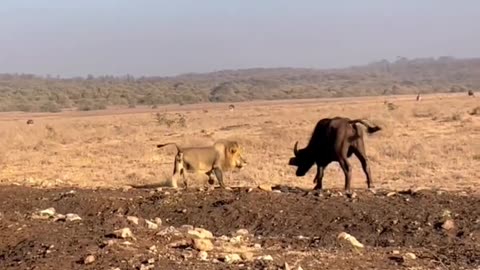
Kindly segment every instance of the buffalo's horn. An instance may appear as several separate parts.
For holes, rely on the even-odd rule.
[[[298,141],[297,141],[294,146],[294,154],[297,155],[298,151],[297,146],[298,148]]]

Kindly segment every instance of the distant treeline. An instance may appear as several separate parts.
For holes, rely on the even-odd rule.
[[[180,104],[207,102],[227,102],[257,100],[357,96],[449,92],[463,92],[480,89],[480,59],[457,59],[449,57],[413,59],[399,58],[393,62],[382,60],[368,65],[341,69],[322,70],[291,68],[262,68],[238,70],[229,70],[200,74],[187,74],[171,77],[96,76],[72,78],[62,78],[42,77],[26,74],[0,74],[0,111],[36,111],[57,112],[65,108],[74,108],[80,110],[93,110],[104,109],[111,105],[122,105],[133,107],[140,105],[152,106],[175,103]]]

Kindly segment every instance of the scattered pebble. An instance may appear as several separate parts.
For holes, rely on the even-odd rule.
[[[158,226],[162,226],[162,219],[158,217],[157,216],[154,220],[155,222]]]
[[[192,230],[188,230],[186,234],[193,238],[207,239],[211,239],[213,238],[213,234],[209,231],[205,229],[201,228],[195,228]]]
[[[394,192],[390,192],[386,194],[386,197],[391,197],[396,195],[398,193]]]
[[[221,259],[226,263],[231,264],[239,262],[242,260],[240,256],[238,254],[232,253],[233,254],[228,254],[224,255]]]
[[[72,213],[68,213],[67,215],[66,213],[66,220],[71,222],[76,221],[82,220],[82,218],[77,214]]]
[[[262,184],[258,186],[259,189],[265,191],[271,192],[272,190],[272,189],[271,185],[263,184]]]
[[[249,252],[244,252],[241,254],[241,258],[245,261],[252,261],[253,259],[253,255],[254,257],[253,253]]]
[[[442,228],[447,231],[453,230],[455,228],[455,224],[453,220],[454,219],[448,219],[442,224]]]
[[[134,216],[127,216],[127,221],[128,221],[136,225],[140,224],[139,223],[139,218]]]
[[[404,257],[411,260],[415,260],[417,258],[415,254],[410,252],[408,252],[404,254]]]
[[[208,259],[208,253],[205,251],[200,251],[197,256],[198,259],[202,261],[207,261]]]
[[[337,239],[342,240],[349,243],[350,244],[354,247],[359,248],[364,248],[364,245],[358,241],[355,237],[345,232],[341,232],[337,237]]]
[[[112,233],[115,237],[123,239],[130,238],[134,239],[134,237],[132,232],[128,227],[116,230]]]
[[[212,240],[206,239],[193,239],[193,248],[200,251],[209,251],[213,250],[214,247],[211,241]]]
[[[91,255],[87,256],[84,260],[84,264],[89,264],[93,263],[96,259],[95,256]]]
[[[150,229],[154,230],[158,229],[158,227],[157,223],[155,223],[149,220],[145,220],[145,224],[146,223],[148,229]]]
[[[265,255],[257,257],[258,260],[267,261],[273,261],[273,257],[270,255]]]

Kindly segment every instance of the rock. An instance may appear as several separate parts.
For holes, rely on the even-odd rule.
[[[390,192],[386,194],[386,197],[391,197],[396,195],[398,193],[394,192]]]
[[[149,265],[141,264],[140,269],[141,270],[149,270],[155,268],[155,266],[153,265]]]
[[[193,238],[206,239],[211,239],[213,238],[213,234],[209,231],[205,229],[201,228],[195,228],[195,229],[187,231],[187,235]]]
[[[34,214],[32,217],[36,219],[48,219],[55,216],[56,212],[55,208],[51,207],[46,209],[38,211],[38,213]]]
[[[185,260],[187,260],[193,258],[193,252],[189,251],[191,250],[187,250],[185,251],[181,254],[181,258]]]
[[[123,192],[126,192],[132,189],[132,186],[131,186],[125,185],[127,186],[124,186],[121,188]]]
[[[158,225],[155,223],[151,221],[147,220],[145,220],[148,230],[149,229],[155,230],[158,229]]]
[[[154,220],[155,222],[158,226],[162,226],[162,219],[158,217],[157,216]]]
[[[283,269],[286,270],[291,270],[291,269],[288,263],[286,262],[285,261]]]
[[[400,251],[398,250],[393,250],[391,253],[391,254],[396,255],[400,254]]]
[[[253,259],[253,255],[254,257],[253,253],[249,252],[244,252],[241,254],[241,258],[245,261],[252,261]]]
[[[56,222],[57,221],[66,221],[66,216],[62,214],[56,214],[54,219],[52,219]]]
[[[127,221],[128,221],[133,224],[138,225],[139,223],[139,218],[134,216],[127,216]]]
[[[208,253],[205,251],[200,251],[197,256],[198,259],[202,261],[207,261],[208,259]]]
[[[94,257],[96,256],[91,255],[87,256],[84,260],[84,264],[90,264],[94,262],[96,258]]]
[[[192,225],[188,225],[184,224],[186,225],[181,225],[179,228],[180,231],[183,232],[187,232],[191,230],[194,230],[194,227]]]
[[[270,255],[265,255],[257,257],[258,260],[267,261],[273,261],[273,257]]]
[[[302,270],[304,269],[300,266],[298,266],[296,270]]]
[[[132,231],[128,228],[127,227],[120,229],[116,230],[112,233],[115,237],[123,239],[130,238],[134,239],[134,237]]]
[[[235,233],[236,235],[240,235],[245,236],[249,235],[249,231],[246,229],[238,229]]]
[[[404,258],[412,260],[415,260],[417,258],[415,254],[413,253],[408,252],[404,254]]]
[[[261,249],[262,248],[261,245],[262,244],[256,243],[254,245],[255,250],[256,249]]]
[[[453,230],[455,228],[455,224],[453,220],[454,219],[448,219],[442,224],[442,228],[447,231]]]
[[[446,209],[444,211],[443,209],[442,216],[442,217],[449,218],[450,218],[452,214],[450,210]]]
[[[160,231],[155,235],[159,236],[163,236],[171,234],[180,234],[180,233],[175,227],[171,226],[168,227]]]
[[[154,264],[155,263],[155,259],[153,258],[151,258],[147,260],[147,263],[150,264]]]
[[[193,248],[194,248],[199,251],[209,251],[213,250],[214,247],[210,239],[193,239]]]
[[[249,193],[253,191],[253,188],[248,188],[247,191],[247,193]]]
[[[242,236],[240,235],[238,235],[229,239],[229,242],[233,244],[238,244],[242,242]]]
[[[280,190],[272,190],[273,193],[282,193],[282,191]]]
[[[66,213],[66,220],[71,222],[75,221],[79,221],[83,219],[77,214],[72,213],[68,213],[67,215]]]
[[[272,190],[272,189],[271,185],[263,184],[262,184],[258,186],[259,189],[265,191],[271,192]]]
[[[239,262],[242,260],[240,256],[238,254],[232,253],[233,254],[228,254],[223,256],[223,258],[220,258],[226,263],[231,264]]]
[[[225,241],[226,242],[230,240],[230,238],[229,237],[225,235],[221,235],[221,236],[217,238],[218,240]]]
[[[192,245],[192,240],[190,239],[182,239],[173,242],[169,244],[168,243],[168,247],[175,248],[184,248],[191,247]]]
[[[337,237],[337,239],[342,241],[347,242],[352,246],[356,248],[364,248],[364,245],[357,240],[356,238],[349,234],[345,232],[341,232]]]
[[[158,250],[157,249],[156,245],[152,245],[149,249],[149,251],[153,253],[157,253]]]

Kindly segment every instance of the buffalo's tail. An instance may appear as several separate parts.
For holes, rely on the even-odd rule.
[[[350,120],[349,123],[355,126],[355,124],[359,123],[363,125],[367,128],[367,131],[369,134],[374,133],[381,130],[381,127],[377,126],[374,126],[370,125],[363,120],[359,119],[354,119],[356,120]]]

